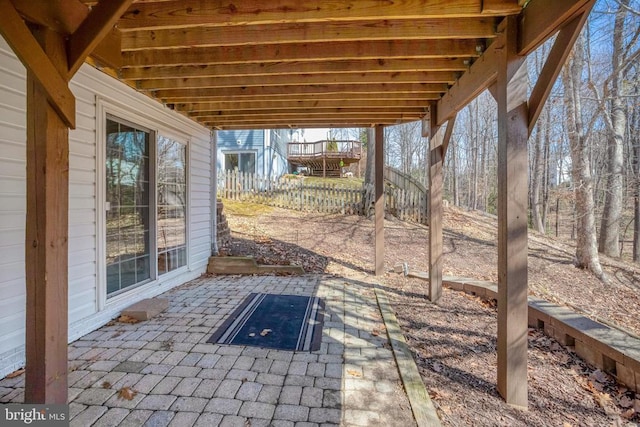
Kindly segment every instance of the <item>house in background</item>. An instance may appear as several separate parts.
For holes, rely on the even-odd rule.
[[[219,171],[232,171],[237,170],[241,172],[255,174],[268,177],[278,177],[288,172],[289,168],[287,158],[287,144],[289,140],[289,131],[282,129],[266,129],[260,130],[217,131],[217,167]]]

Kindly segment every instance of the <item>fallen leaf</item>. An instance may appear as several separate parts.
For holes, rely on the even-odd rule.
[[[133,390],[129,387],[122,387],[118,392],[118,397],[125,400],[131,400],[137,395],[137,391]]]
[[[619,398],[618,403],[622,408],[629,408],[633,407],[634,403],[630,398],[626,396],[623,396]]]
[[[354,377],[362,377],[362,375],[359,371],[355,370],[347,370],[347,374],[350,375]]]
[[[264,337],[265,336],[269,334],[269,333],[273,331],[270,329],[263,329],[260,333],[260,335]]]
[[[127,315],[122,315],[117,319],[119,323],[135,324],[141,322],[137,319]]]
[[[7,375],[6,378],[9,379],[17,377],[21,375],[25,372],[25,368],[21,368]]]
[[[634,417],[635,413],[636,413],[634,409],[632,408],[629,409],[621,413],[620,416],[625,419],[629,420]]]
[[[375,329],[373,331],[372,329],[371,335],[374,336],[379,336],[379,331]]]
[[[601,370],[597,369],[589,376],[593,379],[601,383],[605,383],[609,382],[609,376]]]
[[[102,387],[105,389],[107,389],[111,388],[111,383],[107,381],[106,381],[102,383]]]

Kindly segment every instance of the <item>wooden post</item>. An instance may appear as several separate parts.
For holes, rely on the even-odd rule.
[[[26,308],[26,360],[25,403],[36,403],[65,404],[68,396],[67,383],[68,296],[68,206],[69,170],[68,127],[48,101],[47,94],[32,72],[28,68],[27,77],[27,201],[25,254],[26,258],[26,281],[27,299]],[[36,29],[34,35],[54,65],[66,73],[67,62],[64,37],[46,29]]]
[[[380,125],[375,125],[375,141],[374,158],[375,164],[374,168],[375,198],[375,275],[380,276],[384,275],[384,179],[384,154],[383,150],[384,134],[384,126]]]
[[[442,128],[433,128],[431,132],[430,145],[429,184],[429,266],[429,300],[436,303],[442,296],[443,244],[443,211],[442,207],[443,185],[443,164],[445,153],[452,135],[456,114],[447,123],[445,132]],[[431,108],[431,123],[435,123],[437,115],[437,108],[434,104]]]
[[[504,29],[506,33],[505,46],[499,52],[497,81],[495,91],[498,108],[498,311],[498,363],[497,382],[498,390],[509,405],[527,408],[527,318],[528,314],[527,291],[527,217],[528,193],[527,188],[528,158],[527,150],[528,128],[528,112],[526,100],[526,73],[519,72],[525,59],[517,54],[517,22],[515,17],[507,17]]]
[[[442,260],[443,250],[442,221],[442,200],[443,180],[442,176],[443,152],[443,128],[432,127],[430,135],[429,182],[429,297],[429,301],[436,302],[441,298],[442,292],[442,270],[443,264]],[[433,104],[430,110],[432,124],[436,122],[437,115],[436,106]]]

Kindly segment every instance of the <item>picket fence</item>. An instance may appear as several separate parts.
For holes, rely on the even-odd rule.
[[[331,213],[347,215],[362,215],[369,216],[373,214],[373,209],[375,194],[373,185],[365,184],[360,188],[348,187],[339,183],[308,183],[304,177],[297,177],[285,176],[273,179],[249,173],[224,171],[218,174],[218,197],[223,199],[249,202],[302,211],[321,213]],[[385,212],[405,221],[410,221],[426,224],[428,220],[427,211],[427,193],[413,192],[386,185],[385,190]]]

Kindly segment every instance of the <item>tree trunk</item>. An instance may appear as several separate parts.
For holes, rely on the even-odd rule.
[[[453,196],[453,203],[455,206],[459,206],[458,180],[457,161],[457,149],[455,141],[451,138],[450,145],[449,149],[451,154],[452,174]]]
[[[566,127],[571,148],[572,174],[576,203],[575,207],[577,219],[576,263],[577,267],[590,270],[597,277],[602,280],[607,280],[600,264],[597,249],[593,189],[593,181],[590,168],[588,145],[586,139],[581,115],[582,109],[580,94],[581,78],[584,67],[584,36],[581,35],[578,39],[567,64],[563,70],[562,77],[565,92],[564,97],[567,118]]]
[[[632,143],[633,168],[632,166],[633,173],[631,177],[632,187],[634,202],[634,222],[633,245],[633,261],[640,264],[640,138],[636,132],[631,137]],[[637,129],[640,124],[640,108],[636,103],[632,117],[631,129]],[[640,88],[636,85],[636,96],[640,95],[638,92]]]
[[[599,245],[599,251],[611,257],[620,257],[619,239],[623,202],[623,188],[622,184],[624,159],[623,152],[623,146],[627,120],[625,104],[620,92],[624,81],[623,55],[624,43],[623,35],[626,10],[624,3],[628,6],[628,0],[621,0],[616,14],[613,35],[612,67],[613,71],[611,93],[610,129],[612,136],[608,148],[608,160],[607,165],[608,179],[606,187],[606,193],[602,218]]]
[[[539,125],[534,142],[533,163],[533,168],[531,180],[532,187],[531,202],[532,220],[534,229],[540,233],[544,233],[544,226],[542,221],[541,208],[541,197],[540,199],[544,171],[543,162],[543,135],[542,126]]]
[[[366,128],[367,154],[364,184],[374,186],[375,169],[374,161],[375,155],[375,135],[374,128]],[[366,196],[368,192],[363,192],[362,194],[363,200],[362,198],[363,214],[368,217],[371,207],[368,202]]]

